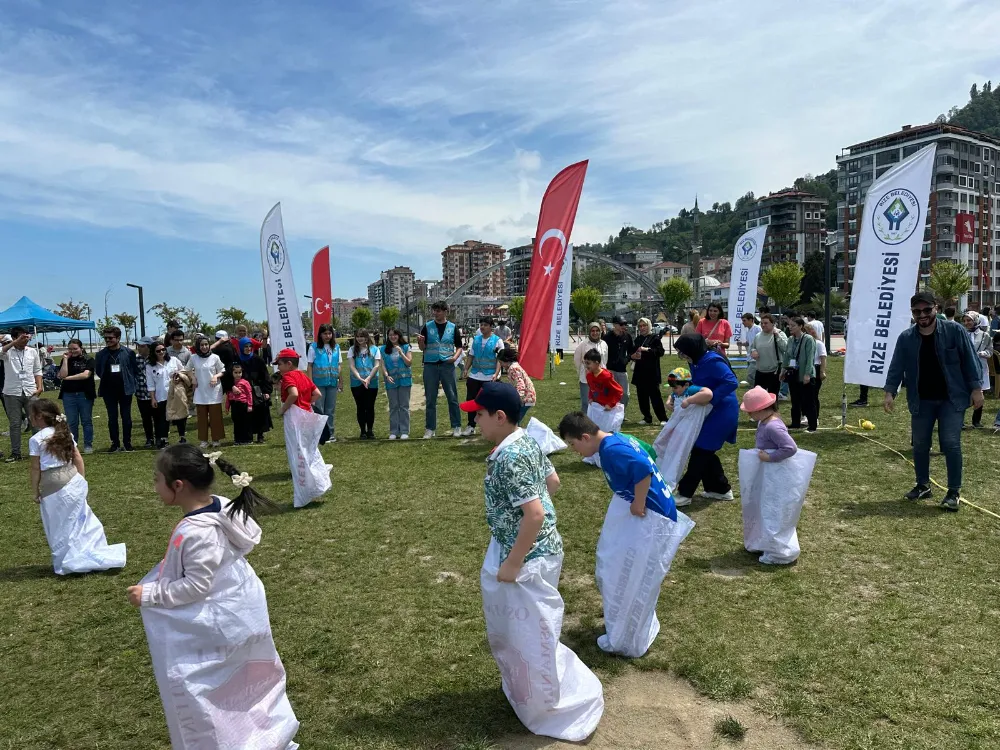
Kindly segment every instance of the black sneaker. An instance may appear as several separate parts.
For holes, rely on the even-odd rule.
[[[930,497],[932,493],[930,487],[926,485],[917,484],[913,489],[904,495],[905,500],[915,501],[924,499]]]
[[[151,439],[147,439],[144,445],[145,450],[146,449],[153,449],[154,447],[154,441]]]
[[[185,444],[188,442],[186,438],[187,437],[181,436],[178,441],[178,444]]]
[[[19,462],[23,459],[20,453],[13,453],[5,459],[5,463],[12,463]]]
[[[106,453],[111,454],[121,452],[121,450],[120,446],[116,445],[112,445],[109,449],[107,449]]]
[[[125,445],[121,450],[121,452],[129,453],[133,452],[134,448],[130,445]],[[152,447],[152,445],[149,446]]]
[[[787,424],[786,427],[789,430],[798,430],[803,429],[803,425],[797,425]]]
[[[868,401],[866,400],[859,399],[855,401],[848,404],[848,407],[868,407]]]
[[[959,510],[960,500],[960,493],[956,490],[948,490],[945,496],[940,503],[938,507],[951,512],[956,512]]]

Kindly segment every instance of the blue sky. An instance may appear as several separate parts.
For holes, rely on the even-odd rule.
[[[780,188],[802,173],[827,171],[842,146],[921,122],[964,102],[971,83],[1000,77],[1000,6],[989,0],[904,3],[703,0],[699,3],[627,0],[448,0],[340,2],[263,1],[243,4],[4,0],[0,14],[0,222],[5,242],[1,307],[26,294],[48,308],[73,296],[101,312],[107,288],[111,313],[137,309],[131,282],[145,286],[147,306],[159,301],[196,308],[210,321],[219,306],[235,305],[263,317],[259,251],[260,222],[279,199],[299,291],[308,293],[310,256],[322,245],[331,245],[335,296],[361,296],[381,269],[407,263],[423,278],[439,278],[442,247],[472,237],[513,246],[531,238],[544,185],[563,166],[586,157],[591,164],[574,234],[576,242],[601,241],[627,223],[643,227],[673,215],[698,192],[704,205]]]

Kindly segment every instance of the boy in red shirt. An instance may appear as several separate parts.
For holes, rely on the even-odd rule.
[[[614,378],[611,372],[602,366],[600,353],[596,350],[590,350],[584,356],[584,362],[587,373],[587,381],[589,388],[589,402],[598,404],[608,411],[617,406],[623,397],[624,391],[622,387]]]
[[[286,411],[294,405],[308,412],[312,413],[312,403],[321,398],[321,392],[306,374],[298,369],[299,356],[293,349],[285,349],[278,353],[277,367],[281,377],[281,387],[280,391],[282,404],[279,411],[279,415],[284,415]]]

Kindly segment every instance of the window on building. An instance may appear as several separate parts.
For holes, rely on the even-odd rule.
[[[958,184],[963,187],[965,187],[967,183],[967,178],[963,175],[959,175],[958,178]]]
[[[966,198],[966,194],[962,193],[960,194],[959,195],[959,201],[961,204],[965,204],[967,202]]]
[[[959,165],[961,169],[967,170],[969,167],[969,162],[965,159],[961,160]]]
[[[977,158],[981,158],[982,154],[982,150],[981,147],[977,146],[974,149],[974,153]]]
[[[979,174],[982,172],[982,166],[979,162],[975,162],[973,166],[973,169],[974,173]]]

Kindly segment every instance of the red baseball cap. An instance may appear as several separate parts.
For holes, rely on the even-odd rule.
[[[277,356],[275,361],[283,359],[300,359],[300,355],[293,349],[287,348],[280,351]]]

